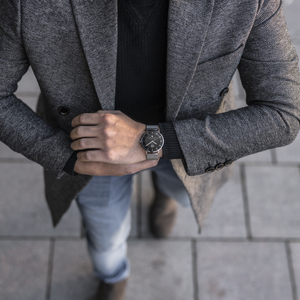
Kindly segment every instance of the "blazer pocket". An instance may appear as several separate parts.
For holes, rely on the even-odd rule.
[[[243,49],[244,45],[243,43],[241,44],[240,44],[238,48],[231,52],[215,58],[209,60],[198,64],[198,67],[201,66],[218,63],[221,63],[223,61],[227,62],[225,61],[231,60],[231,57],[234,57],[235,54],[239,54]]]
[[[236,70],[242,55],[244,46],[242,43],[237,49],[230,53],[205,62],[198,65],[182,105],[179,114],[179,119],[183,116],[190,115],[201,118],[208,114],[214,114],[218,112],[223,101],[222,92],[226,87],[227,89]]]

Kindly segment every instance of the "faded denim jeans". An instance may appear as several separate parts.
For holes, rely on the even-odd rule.
[[[82,215],[87,235],[87,243],[96,276],[107,283],[115,283],[128,277],[130,272],[130,265],[127,256],[127,239],[129,235],[131,222],[130,217],[130,205],[132,181],[133,175],[120,176],[122,177],[108,176],[94,176],[90,182],[80,194],[77,199],[78,206]],[[157,166],[150,169],[157,174],[157,185],[159,189],[163,194],[176,200],[184,206],[189,206],[190,202],[185,188],[173,169],[170,161],[161,159]]]

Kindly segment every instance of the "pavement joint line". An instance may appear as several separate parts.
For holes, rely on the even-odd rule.
[[[252,235],[250,218],[250,214],[249,203],[247,187],[246,180],[246,175],[245,166],[246,165],[242,164],[240,166],[240,175],[242,191],[243,201],[244,213],[245,221],[245,225],[247,237],[248,239],[252,239]]]
[[[234,163],[239,166],[241,165],[257,167],[263,167],[268,166],[276,168],[279,167],[300,167],[300,163],[299,161],[289,162],[278,162],[278,160],[275,164],[273,161],[269,162],[270,161],[242,161],[244,162],[235,161]],[[36,163],[24,157],[19,158],[5,157],[0,158],[0,163],[30,163],[34,164]]]
[[[278,162],[278,160],[276,164],[272,163],[274,162],[264,161],[246,161],[238,162],[240,161],[235,161],[235,164],[240,165],[250,166],[255,167],[264,167],[268,166],[276,168],[281,167],[291,167],[300,166],[300,162],[299,161],[289,162]]]
[[[157,239],[150,236],[145,236],[141,238],[136,236],[131,236],[127,239],[130,241],[136,241],[140,240],[151,241],[166,241],[175,242],[179,241],[186,242],[190,242],[193,240],[196,242],[223,242],[232,243],[236,242],[241,243],[247,242],[252,243],[300,243],[300,238],[291,238],[283,237],[285,238],[262,237],[253,237],[250,240],[244,237],[198,237],[200,238],[194,237],[170,237],[166,239]],[[55,239],[57,242],[62,241],[82,241],[85,239],[81,237],[63,236],[65,237],[59,236],[0,236],[0,241],[23,241],[21,240],[28,241],[49,241],[49,239]]]
[[[241,165],[257,167],[263,167],[268,166],[276,168],[279,167],[300,167],[300,161],[288,162],[280,162],[276,161],[276,163],[267,161],[247,161],[239,162],[238,160],[234,162],[234,163],[239,166]],[[19,158],[5,157],[0,158],[0,163],[31,163],[33,164],[36,163],[24,157]],[[276,149],[271,149],[274,150]]]
[[[21,163],[34,164],[34,162],[29,160],[25,158],[0,158],[0,163]]]
[[[48,264],[47,281],[46,290],[46,294],[45,298],[46,300],[50,300],[51,294],[51,285],[52,281],[53,265],[54,256],[55,246],[55,239],[51,238],[50,241],[49,257]]]
[[[239,243],[246,243],[244,242],[251,243],[284,243],[288,242],[295,243],[300,243],[300,238],[257,238],[253,237],[251,240],[244,237],[231,238],[213,237],[203,237],[198,238],[192,237],[170,237],[166,239],[158,239],[150,237],[143,237],[141,240],[140,238],[131,236],[128,240],[131,241],[143,240],[148,241],[155,241],[178,242],[190,242],[191,240],[195,240],[196,242],[200,242],[207,243],[212,242]]]
[[[285,242],[285,247],[287,258],[288,267],[290,280],[293,299],[294,300],[298,300],[297,287],[296,282],[294,269],[293,264],[293,259],[292,254],[291,247],[289,242]]]
[[[277,165],[278,163],[277,154],[276,149],[272,149],[270,150],[271,156],[271,160],[272,164]]]
[[[54,239],[58,241],[80,241],[84,240],[84,238],[77,236],[79,237],[71,236],[64,236],[66,237],[58,236],[52,236],[48,235],[50,236],[0,236],[0,241],[5,241],[7,240],[12,241],[16,240],[17,241],[23,241],[21,240],[28,241],[49,241],[49,239]]]
[[[195,239],[192,239],[191,242],[192,260],[193,284],[193,286],[194,300],[199,300],[198,282],[198,278],[197,261],[198,261],[197,256],[197,244]]]

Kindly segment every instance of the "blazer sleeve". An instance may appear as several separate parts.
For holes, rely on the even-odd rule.
[[[29,159],[42,165],[45,169],[58,177],[58,178],[64,174],[62,170],[69,158],[73,152],[70,146],[71,140],[67,133],[60,129],[51,127],[25,104],[13,94],[17,89],[17,84],[28,69],[29,63],[22,42],[21,21],[21,8],[20,0],[0,0],[0,100],[0,140],[10,147],[13,150],[20,153]]]
[[[300,108],[300,84],[297,54],[292,44],[283,13],[282,1],[276,0],[266,0],[261,2],[254,25],[247,40],[241,60],[238,68],[243,86],[246,91],[248,107],[214,115],[209,115],[202,119],[191,119],[175,121],[174,125],[184,156],[184,165],[188,175],[199,175],[205,173],[207,169],[230,160],[234,161],[240,158],[254,153],[289,144],[295,139],[299,130]]]

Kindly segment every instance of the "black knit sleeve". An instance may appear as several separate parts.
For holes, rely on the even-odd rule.
[[[163,156],[164,159],[180,159],[184,158],[183,153],[179,144],[176,133],[174,127],[172,123],[159,123],[160,131],[164,137]]]
[[[75,172],[74,171],[75,164],[77,160],[77,151],[74,151],[70,158],[69,159],[66,163],[63,169],[63,171],[67,173],[72,176],[76,176],[79,174]]]

